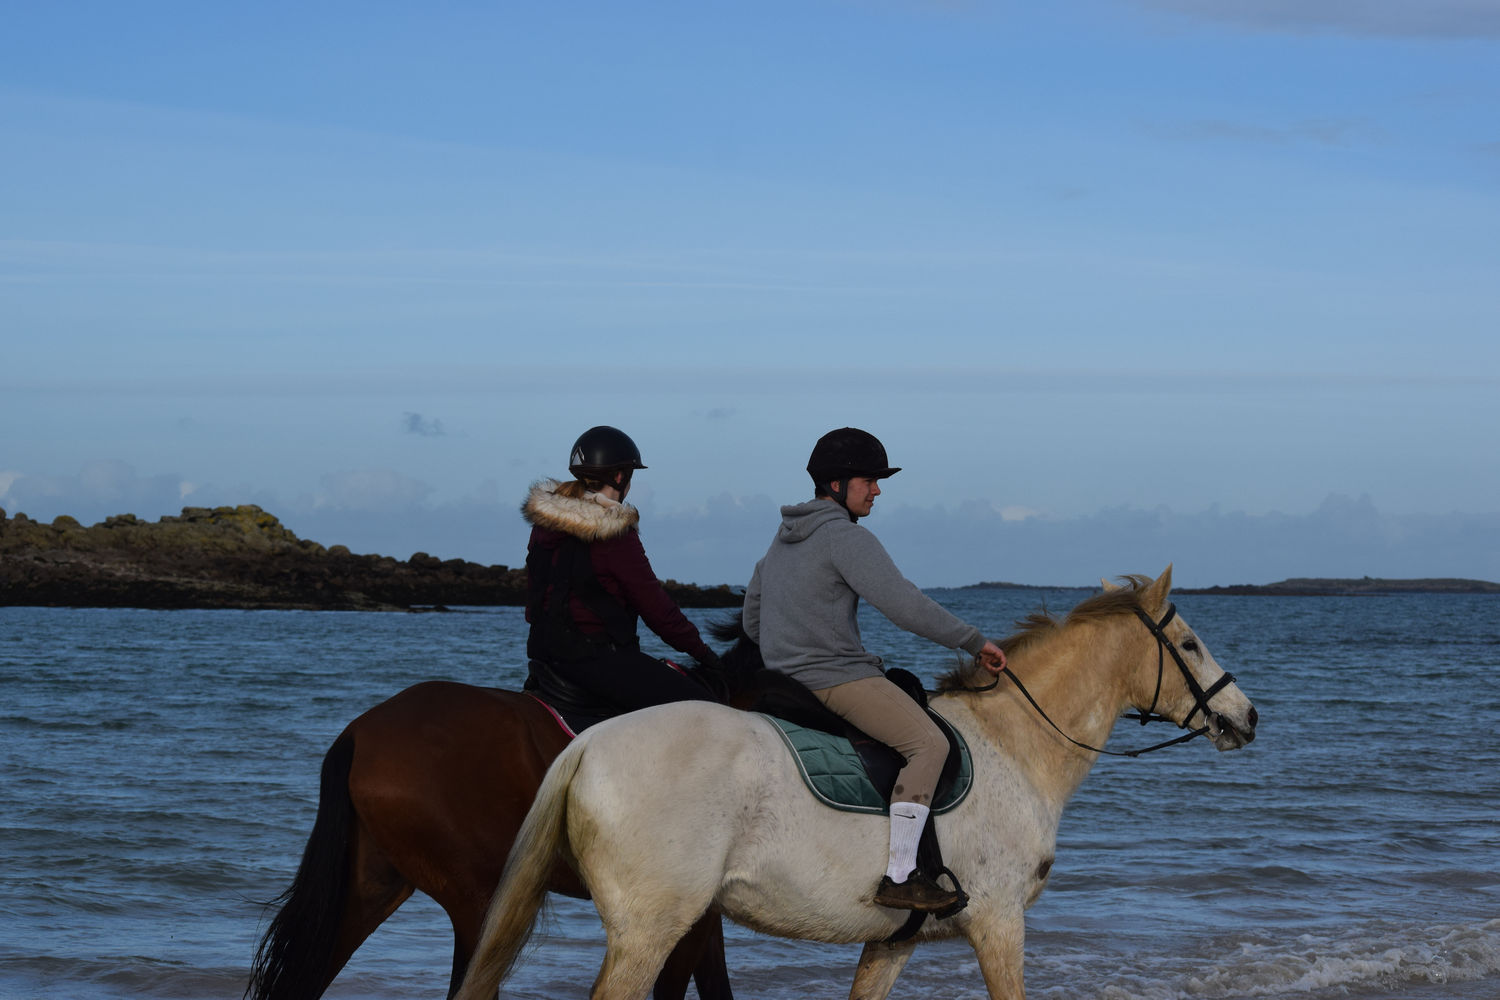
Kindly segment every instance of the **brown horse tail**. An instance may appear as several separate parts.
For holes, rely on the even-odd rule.
[[[566,840],[567,803],[569,787],[579,767],[588,740],[581,738],[569,746],[551,765],[516,838],[501,879],[489,906],[474,954],[460,989],[451,1000],[489,1000],[494,997],[529,939],[538,913],[546,899],[548,880]]]
[[[314,825],[292,885],[266,906],[281,905],[257,948],[251,977],[244,996],[256,1000],[315,1000],[327,988],[342,908],[348,889],[346,851],[353,815],[348,783],[355,742],[347,731],[336,740],[326,754],[321,768],[319,804]]]

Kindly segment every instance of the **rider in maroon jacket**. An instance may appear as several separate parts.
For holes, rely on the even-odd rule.
[[[634,470],[645,468],[633,440],[614,427],[600,426],[586,431],[574,445],[568,468],[576,478],[564,484],[548,478],[533,485],[521,511],[532,527],[527,562],[529,592],[526,616],[531,628],[527,647],[534,677],[546,672],[611,703],[618,712],[666,702],[710,698],[709,690],[676,668],[639,650],[638,619],[669,645],[705,666],[717,666],[717,658],[662,586],[646,557],[638,532],[639,511],[624,502]]]

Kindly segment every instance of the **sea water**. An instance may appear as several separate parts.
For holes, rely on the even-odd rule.
[[[1259,739],[1243,750],[1217,754],[1205,740],[1135,759],[1102,758],[1064,813],[1051,884],[1027,916],[1026,981],[1031,998],[1118,1000],[1245,998],[1495,1000],[1500,980],[1500,597],[1431,595],[1302,598],[1178,596],[1178,608],[1261,711]],[[266,612],[0,608],[0,998],[238,998],[269,914],[261,905],[289,884],[313,820],[321,755],[350,719],[410,684],[435,677],[505,687],[521,681],[525,628],[519,608],[461,609],[450,614]],[[452,938],[439,907],[417,895],[363,946],[327,995],[378,999],[445,996]],[[780,940],[729,927],[728,960],[737,996],[776,999],[847,996],[859,948]],[[588,903],[563,899],[505,995],[535,998],[585,997],[603,951],[597,918]],[[892,996],[977,999],[986,993],[970,948],[959,941],[920,945]],[[1039,605],[1065,612],[1085,591],[947,590],[932,596],[997,636]],[[928,680],[952,665],[952,655],[862,612],[866,644]],[[1157,742],[1172,732],[1121,721],[1109,743],[1117,750]],[[702,623],[725,613],[691,612]]]

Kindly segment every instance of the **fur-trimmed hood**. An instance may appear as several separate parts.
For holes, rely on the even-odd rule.
[[[543,479],[533,484],[521,508],[522,515],[529,524],[567,534],[586,542],[594,542],[618,537],[637,527],[639,520],[638,510],[630,504],[615,501],[601,494],[589,492],[578,498],[558,494],[559,482],[553,479]]]

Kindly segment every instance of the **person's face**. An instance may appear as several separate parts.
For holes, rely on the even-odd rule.
[[[631,484],[633,470],[629,471],[617,471],[613,483],[606,483],[600,491],[602,495],[607,496],[616,501],[623,501],[629,492]]]
[[[881,494],[878,479],[867,477],[856,477],[848,480],[845,487],[846,491],[845,501],[847,509],[857,517],[869,516],[875,498]]]

